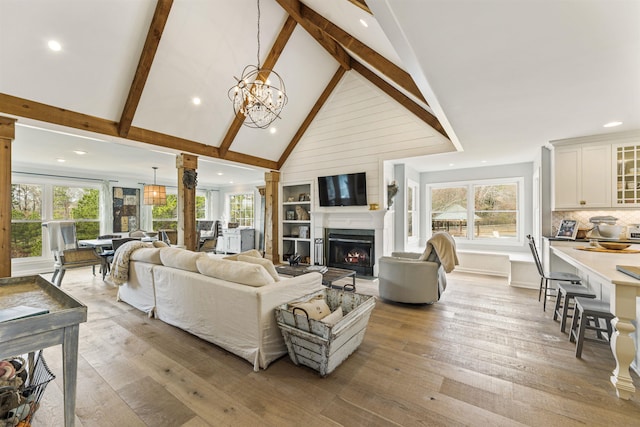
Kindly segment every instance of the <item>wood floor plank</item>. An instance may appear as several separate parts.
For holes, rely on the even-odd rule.
[[[515,426],[640,425],[640,392],[629,401],[619,400],[608,379],[614,364],[609,347],[586,342],[581,360],[574,357],[574,346],[552,318],[551,310],[543,312],[535,290],[510,288],[504,278],[451,273],[442,299],[433,305],[409,306],[377,300],[362,346],[325,379],[311,369],[294,365],[286,355],[256,374],[250,363],[186,332],[166,324],[115,300],[116,288],[91,275],[90,268],[68,271],[63,288],[89,307],[88,322],[81,325],[80,332],[76,426],[174,426],[196,427],[225,425],[240,426],[448,426],[467,425]],[[46,350],[46,358],[57,377],[48,387],[33,425],[62,426],[62,369],[60,345]],[[358,280],[357,291],[376,295],[376,281]],[[640,387],[637,374],[632,374],[636,387]]]

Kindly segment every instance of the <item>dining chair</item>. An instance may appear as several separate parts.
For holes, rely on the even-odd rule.
[[[540,300],[544,289],[543,311],[546,311],[546,301],[549,296],[553,295],[553,288],[549,287],[549,281],[565,282],[569,282],[572,284],[581,284],[581,278],[575,274],[563,272],[551,272],[545,274],[535,243],[534,239],[531,235],[527,235],[529,246],[535,262],[540,278],[540,283],[538,300]]]
[[[54,255],[54,272],[51,280],[56,286],[61,287],[63,278],[67,269],[90,266],[94,267],[93,273],[95,276],[95,265],[103,265],[103,260],[93,248],[89,247],[79,247],[77,242],[76,227],[75,222],[67,221],[51,221],[42,225],[47,228],[49,236],[50,248]]]

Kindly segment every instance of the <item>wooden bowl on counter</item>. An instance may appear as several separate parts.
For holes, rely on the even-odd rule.
[[[598,242],[598,244],[602,247],[606,249],[615,250],[623,250],[629,247],[631,245],[626,243],[608,242]]]
[[[593,230],[594,227],[590,227],[592,228],[578,228],[577,234],[576,235],[576,239],[586,239],[587,237],[587,233],[592,230]]]

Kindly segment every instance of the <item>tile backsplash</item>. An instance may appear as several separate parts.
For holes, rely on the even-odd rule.
[[[632,224],[640,224],[640,210],[634,210],[627,210],[585,211],[554,211],[552,214],[552,233],[555,235],[562,219],[573,219],[579,221],[581,227],[586,228],[590,228],[594,225],[589,222],[589,219],[595,216],[612,216],[619,219],[616,224],[626,226]]]

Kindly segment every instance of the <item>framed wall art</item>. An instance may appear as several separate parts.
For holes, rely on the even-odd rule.
[[[136,188],[131,188],[113,187],[113,232],[131,232],[139,229],[140,225],[140,190]]]

